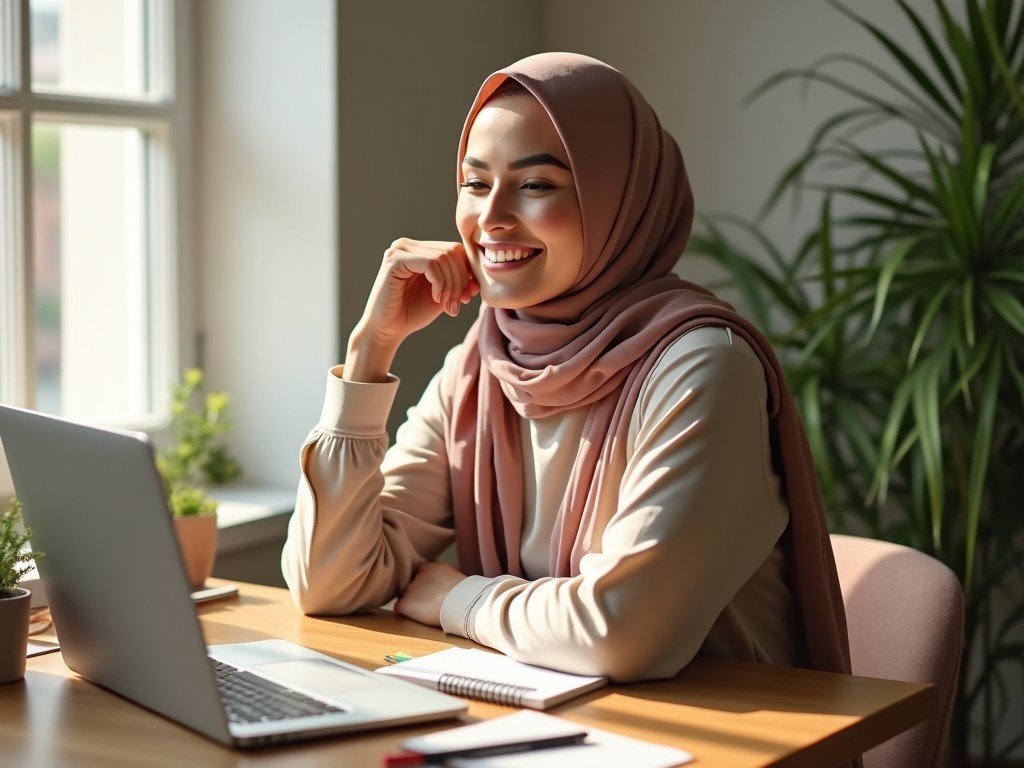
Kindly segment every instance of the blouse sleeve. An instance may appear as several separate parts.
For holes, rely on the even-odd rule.
[[[435,376],[399,431],[395,444],[389,451],[386,423],[398,386],[396,377],[381,385],[343,381],[340,365],[329,372],[322,416],[300,449],[301,477],[282,555],[282,572],[295,604],[306,614],[342,614],[383,605],[404,590],[419,563],[435,559],[452,541],[450,487],[440,416],[440,372]]]
[[[600,537],[600,545],[581,559],[579,576],[543,578],[528,582],[514,577],[469,577],[448,594],[442,609],[442,628],[498,649],[522,661],[583,674],[601,674],[622,681],[668,677],[675,674],[695,656],[719,615],[772,552],[789,519],[772,466],[763,367],[749,346],[724,328],[700,328],[685,335],[668,350],[650,374],[636,406],[616,508]]]

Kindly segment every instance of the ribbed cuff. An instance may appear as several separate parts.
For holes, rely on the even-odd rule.
[[[319,423],[321,428],[361,437],[374,437],[386,433],[387,422],[399,385],[399,379],[391,374],[385,383],[365,383],[342,380],[343,365],[332,367],[328,373],[324,403]]]
[[[466,578],[450,591],[443,601],[440,617],[442,629],[447,633],[457,635],[475,640],[475,636],[472,631],[473,616],[476,609],[482,600],[491,590],[497,578],[473,575]]]

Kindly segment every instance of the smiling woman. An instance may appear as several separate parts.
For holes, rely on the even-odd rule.
[[[583,261],[582,220],[569,158],[553,124],[538,101],[513,79],[504,81],[517,87],[499,89],[476,117],[470,130],[460,172],[461,180],[456,215],[457,227],[467,248],[467,259],[486,305],[503,309],[524,310],[560,295],[574,285]]]
[[[345,364],[329,371],[322,417],[301,449],[302,478],[281,565],[296,604],[306,613],[345,613],[395,602],[399,613],[482,643],[528,663],[624,681],[672,676],[698,654],[849,671],[845,622],[821,501],[802,428],[773,351],[761,333],[722,301],[671,273],[689,237],[695,207],[680,150],[635,86],[613,68],[587,56],[551,53],[529,57],[486,78],[469,112],[458,147],[456,220],[461,243],[398,238],[386,252],[363,314],[349,341]],[[397,348],[442,313],[454,315],[478,293],[482,311],[461,345],[452,350],[388,450],[385,423],[399,382],[388,373]],[[454,543],[458,566],[440,561]]]

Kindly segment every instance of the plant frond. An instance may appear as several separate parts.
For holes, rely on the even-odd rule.
[[[889,288],[893,282],[894,276],[903,261],[911,251],[915,244],[915,239],[909,239],[901,242],[890,252],[884,260],[878,279],[874,307],[870,322],[870,334],[873,334],[881,319],[884,310]]]
[[[1002,320],[1018,334],[1024,335],[1024,306],[1020,299],[1002,287],[985,281],[980,288],[996,316]]]
[[[938,105],[947,115],[955,116],[955,109],[942,93],[925,71],[903,48],[877,26],[839,2],[834,1],[832,4],[870,33],[886,50],[910,77],[912,81]],[[918,101],[917,96],[901,85],[897,90],[912,100]],[[883,78],[885,82],[890,82],[893,78],[887,76]],[[923,27],[917,31],[921,33]]]
[[[925,25],[918,14],[903,0],[896,0],[912,24],[918,36],[929,55],[930,60],[940,74],[946,86],[955,99],[959,101],[961,97],[961,87],[952,69],[949,65],[947,57],[939,47],[934,37]]]
[[[969,595],[973,586],[973,577],[985,488],[988,477],[989,461],[993,440],[1001,374],[1001,355],[992,355],[985,375],[970,462],[965,526],[966,530],[965,559],[965,592]]]
[[[983,30],[984,39],[989,43],[986,51],[992,58],[1007,94],[1011,97],[1020,115],[1024,116],[1024,96],[1021,92],[1019,78],[1012,72],[1003,52],[1003,48],[992,23],[992,19],[986,16],[980,16],[979,23]],[[968,3],[970,9],[973,5]]]

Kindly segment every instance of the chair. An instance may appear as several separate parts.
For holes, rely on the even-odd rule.
[[[964,630],[964,603],[961,585],[953,572],[937,559],[912,548],[884,541],[832,533],[831,537],[848,623],[853,673],[862,676],[931,683],[937,687],[937,702],[934,717],[870,750],[863,758],[865,768],[931,768],[942,764],[961,662]]]

